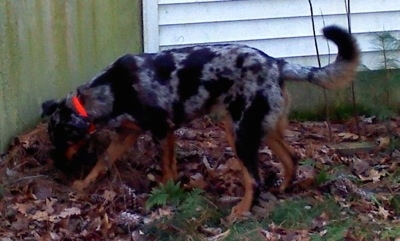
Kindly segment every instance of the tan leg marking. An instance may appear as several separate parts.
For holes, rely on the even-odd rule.
[[[246,213],[249,212],[253,202],[254,192],[254,188],[256,184],[255,180],[250,174],[247,169],[243,164],[242,160],[238,160],[240,166],[242,171],[243,177],[243,183],[245,191],[244,195],[241,201],[237,205],[233,207],[231,213],[228,217],[228,219],[230,222],[241,216]],[[236,155],[235,141],[236,139],[233,130],[232,119],[226,115],[224,123],[226,138],[232,149]]]
[[[73,188],[77,190],[82,190],[84,189],[93,182],[96,181],[99,176],[105,174],[117,159],[119,159],[124,152],[134,144],[141,133],[140,129],[132,123],[124,125],[122,130],[115,136],[105,152],[101,156],[95,165],[87,176],[82,180],[78,180],[73,183]],[[135,127],[134,129],[131,127]]]
[[[231,213],[228,218],[228,220],[232,221],[237,218],[242,216],[250,211],[253,202],[254,194],[254,188],[256,184],[254,179],[243,165],[241,161],[239,161],[242,170],[244,186],[245,190],[244,196],[243,196],[241,201],[235,206],[232,209]]]
[[[161,141],[162,157],[162,161],[161,165],[162,171],[162,178],[161,182],[165,184],[165,183],[169,180],[175,181],[178,177],[176,160],[175,147],[175,136],[173,131],[169,131],[165,139]]]
[[[291,147],[284,141],[283,136],[287,125],[287,121],[286,117],[281,117],[278,122],[275,130],[269,130],[266,140],[266,144],[270,147],[272,151],[278,158],[282,165],[284,169],[284,176],[283,181],[279,187],[279,191],[282,192],[289,186],[290,186],[295,176],[296,170],[296,165],[293,161],[292,157],[294,157],[295,153]]]

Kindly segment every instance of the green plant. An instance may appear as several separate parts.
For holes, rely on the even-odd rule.
[[[269,218],[276,224],[286,228],[293,228],[297,229],[308,228],[312,225],[312,220],[317,217],[318,217],[324,212],[328,214],[332,218],[336,218],[340,212],[340,208],[333,198],[328,197],[321,201],[317,201],[312,199],[304,198],[300,198],[295,200],[291,200],[285,201],[281,203],[276,207],[274,209]]]
[[[395,184],[400,183],[400,169],[396,170],[393,174],[390,175],[390,179],[393,184]]]
[[[243,220],[239,221],[233,224],[230,229],[230,233],[228,237],[227,236],[224,240],[228,241],[251,240],[263,240],[264,237],[261,234],[260,230],[261,230],[263,225],[255,219],[249,218],[251,219]]]
[[[315,181],[316,185],[320,185],[325,183],[327,182],[335,179],[335,176],[329,173],[328,167],[325,167],[325,166],[316,174]]]
[[[203,234],[198,232],[199,227],[206,225],[214,225],[221,216],[221,215],[210,201],[203,196],[204,191],[200,189],[194,189],[190,191],[184,191],[182,187],[180,187],[180,183],[174,184],[171,180],[164,185],[160,185],[152,190],[146,204],[147,210],[157,206],[171,205],[175,207],[173,214],[167,217],[156,220],[150,224],[143,227],[149,237],[155,237],[159,240],[200,240],[204,239]]]
[[[323,241],[327,240],[332,241],[337,241],[344,240],[346,239],[346,235],[349,229],[353,226],[354,226],[354,222],[352,220],[349,219],[345,220],[340,220],[329,224],[325,227],[324,228],[324,234],[316,233],[310,235],[310,240],[313,241]]]
[[[316,185],[320,185],[332,180],[333,180],[338,176],[331,173],[332,172],[328,166],[322,166],[322,168],[316,173],[315,177],[315,181]],[[309,166],[315,168],[316,168],[317,164],[316,164],[315,160],[311,159],[306,159],[302,161],[301,160],[300,165],[305,166]]]
[[[4,194],[4,188],[1,184],[0,186],[0,202],[3,198]]]
[[[150,194],[149,198],[146,203],[146,208],[149,209],[153,208],[155,206],[173,205],[176,206],[180,204],[185,197],[184,194],[184,190],[180,187],[180,183],[178,182],[175,184],[173,181],[169,181],[165,184],[161,184],[160,186],[153,188]]]
[[[205,192],[204,191],[199,189],[194,189],[186,194],[183,199],[180,205],[178,206],[178,210],[180,214],[183,218],[190,217],[195,217],[205,208],[206,204],[206,199],[201,195]]]
[[[384,100],[389,104],[390,96],[391,84],[393,81],[393,77],[394,75],[392,70],[399,68],[399,61],[391,54],[400,50],[400,40],[396,38],[389,32],[382,32],[377,34],[373,40],[373,44],[377,47],[376,48],[381,54],[380,58],[381,58],[380,66],[385,72],[383,85],[385,92]]]
[[[384,240],[397,240],[398,237],[400,237],[400,227],[396,226],[398,227],[385,227],[381,235],[381,238]]]
[[[150,194],[149,198],[146,203],[146,208],[149,209],[153,208],[155,206],[161,206],[170,205],[175,206],[181,215],[190,216],[200,207],[203,206],[206,200],[202,195],[204,191],[200,189],[194,189],[189,192],[185,192],[180,186],[179,182],[175,184],[174,182],[168,181],[165,185],[163,184],[153,189]]]
[[[388,149],[391,153],[392,152],[396,150],[399,150],[400,148],[400,139],[397,137],[393,136],[392,138],[391,136],[390,144]]]

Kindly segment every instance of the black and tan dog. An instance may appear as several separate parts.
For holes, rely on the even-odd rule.
[[[102,72],[62,100],[43,102],[43,113],[51,116],[49,123],[49,134],[58,152],[70,159],[84,145],[94,128],[104,125],[114,127],[118,134],[104,153],[100,156],[96,165],[85,178],[74,182],[74,188],[83,189],[108,170],[111,165],[130,147],[134,144],[140,134],[149,130],[154,138],[160,142],[162,149],[162,182],[177,179],[177,171],[174,148],[174,130],[195,118],[216,110],[224,114],[226,134],[229,143],[235,151],[242,168],[245,193],[243,199],[232,209],[232,215],[236,216],[248,211],[259,191],[260,180],[257,167],[259,145],[266,143],[280,160],[284,169],[284,178],[279,190],[284,191],[291,183],[296,173],[296,164],[293,160],[294,153],[282,138],[287,122],[288,97],[284,87],[285,81],[307,81],[325,88],[334,88],[344,86],[353,80],[359,60],[359,51],[355,40],[344,29],[334,26],[324,28],[324,36],[338,45],[338,55],[336,61],[322,68],[306,67],[289,63],[282,59],[275,59],[256,49],[242,45],[226,44],[190,47],[168,50],[155,54],[125,55],[119,58]]]

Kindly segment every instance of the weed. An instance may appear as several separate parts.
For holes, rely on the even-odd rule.
[[[397,215],[400,215],[400,194],[395,194],[390,200],[390,204],[394,211]]]
[[[176,206],[180,204],[184,199],[185,198],[184,191],[180,186],[179,182],[175,184],[173,181],[169,181],[165,184],[161,184],[159,187],[153,188],[147,201],[146,206],[147,209],[150,209],[155,206],[173,205]]]
[[[336,179],[342,172],[342,171],[345,167],[340,165],[333,168],[331,168],[328,166],[323,165],[317,173],[316,172],[315,179],[315,184],[318,186],[328,182]],[[300,165],[305,166],[309,166],[315,168],[317,167],[317,163],[312,159],[306,159],[302,161],[301,160]]]
[[[260,231],[262,228],[261,223],[254,219],[250,219],[234,223],[231,229],[230,235],[224,240],[229,241],[250,240],[263,240],[263,238]]]
[[[396,184],[400,183],[400,169],[396,170],[393,174],[390,175],[390,179],[392,183],[392,184]]]
[[[316,174],[315,181],[316,185],[318,185],[318,186],[328,182],[335,179],[335,177],[331,174],[329,173],[328,168],[329,167],[324,166],[322,170],[321,170]]]
[[[313,219],[320,216],[324,212],[332,218],[336,218],[340,211],[339,207],[332,198],[322,201],[323,202],[310,199],[303,198],[296,200],[290,200],[280,203],[273,211],[270,216],[271,220],[278,225],[288,228],[293,228],[300,229],[307,228],[311,227]]]
[[[334,241],[345,240],[347,235],[347,233],[352,226],[354,226],[354,222],[349,219],[345,219],[347,220],[340,220],[330,223],[317,233],[311,234],[310,236],[310,240],[313,241],[327,241],[325,240]]]
[[[389,152],[393,152],[400,149],[400,138],[396,136],[392,136],[390,142],[388,150]]]
[[[157,237],[157,240],[201,240],[204,238],[201,233],[198,232],[199,227],[204,225],[213,224],[221,217],[221,215],[210,201],[203,196],[204,191],[199,189],[194,189],[191,191],[186,192],[180,187],[180,183],[174,184],[171,180],[164,185],[161,185],[153,189],[146,204],[147,209],[153,208],[156,206],[174,206],[174,212],[170,215],[168,217],[159,219],[144,227],[145,232],[150,236]]]
[[[382,240],[394,240],[396,238],[400,237],[400,228],[399,226],[395,227],[391,226],[392,227],[385,227],[382,232],[381,235]]]
[[[4,194],[4,188],[1,184],[0,186],[0,202],[3,198]]]

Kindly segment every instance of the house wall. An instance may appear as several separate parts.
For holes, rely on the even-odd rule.
[[[159,50],[195,44],[218,43],[227,43],[231,42],[245,44],[261,49],[273,57],[285,57],[291,61],[309,65],[316,65],[317,61],[310,15],[310,9],[308,0],[279,0],[273,1],[257,0],[149,0],[144,5],[145,22],[144,37],[144,48],[146,52],[155,52]],[[380,53],[373,40],[378,32],[389,31],[400,38],[400,5],[398,0],[351,0],[351,29],[358,40],[362,51],[362,62],[368,69],[376,69],[381,67]],[[335,56],[329,56],[329,53],[336,53],[336,46],[327,43],[321,36],[321,30],[324,26],[334,24],[347,28],[346,8],[343,0],[312,0],[314,11],[319,50],[322,57],[322,64],[328,63]]]
[[[144,52],[156,52],[160,50],[197,44],[220,43],[236,43],[245,44],[261,49],[271,56],[276,57],[283,57],[292,62],[307,65],[318,66],[314,42],[309,2],[308,0],[148,0],[143,4],[144,24]],[[381,69],[383,60],[382,54],[375,40],[378,34],[388,30],[395,37],[400,38],[400,0],[350,0],[351,30],[358,42],[362,53],[362,64],[359,69]],[[372,109],[380,110],[386,107],[395,108],[400,105],[400,89],[396,83],[400,77],[390,74],[391,80],[365,74],[359,76],[355,86],[357,104]],[[321,56],[321,64],[325,65],[334,60],[337,50],[335,46],[322,38],[321,33],[323,26],[334,24],[347,28],[347,22],[345,0],[312,0],[319,52]],[[326,104],[332,106],[351,105],[352,99],[349,89],[337,91],[327,91],[328,103],[325,103],[324,93],[321,89],[306,83],[288,83],[288,88],[292,98],[292,110],[305,111],[316,111],[322,109]],[[400,60],[400,51],[387,51],[390,58]],[[388,102],[385,96],[390,96]]]
[[[45,99],[62,97],[78,85],[87,81],[95,74],[118,57],[127,52],[142,52],[141,0],[99,0],[68,0],[63,1],[45,0],[2,0],[0,4],[0,153],[4,151],[12,137],[34,126],[40,119],[40,105]]]

